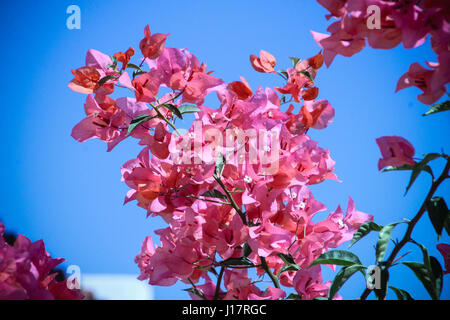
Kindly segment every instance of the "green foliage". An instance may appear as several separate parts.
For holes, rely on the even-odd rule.
[[[396,294],[398,300],[414,300],[410,294],[406,291],[402,289],[401,289],[391,286],[388,287]]]
[[[450,110],[450,101],[448,100],[434,105],[422,116],[425,116],[436,113]]]
[[[376,254],[377,262],[380,262],[384,260],[385,255],[387,248],[388,245],[391,238],[391,235],[395,226],[403,222],[395,222],[397,223],[392,223],[385,226],[379,231],[379,238],[377,242],[376,249]]]
[[[343,285],[352,275],[358,271],[361,271],[364,276],[364,271],[365,267],[363,265],[357,264],[353,264],[355,265],[346,266],[342,268],[341,269],[336,275],[330,287],[328,299],[331,300],[340,289]]]
[[[351,252],[343,250],[332,250],[327,252],[326,252],[319,256],[310,266],[321,264],[331,264],[336,265],[349,266],[357,264],[358,265],[362,265],[361,261],[356,255]]]
[[[358,241],[364,237],[372,231],[376,231],[379,232],[383,227],[375,223],[376,222],[368,221],[370,222],[363,223],[354,234],[351,242],[349,246],[349,248],[355,244]]]
[[[445,200],[441,197],[435,197],[426,202],[426,207],[428,214],[430,220],[436,232],[438,241],[439,241],[442,234],[443,229],[445,226],[448,234],[448,227],[450,224],[450,212],[446,204]]]
[[[128,128],[127,136],[131,134],[135,129],[144,123],[154,118],[154,117],[147,115],[139,115],[132,119]]]
[[[228,199],[227,196],[220,192],[219,190],[214,189],[212,190],[207,191],[200,196],[204,196],[202,197],[216,198],[226,200]]]

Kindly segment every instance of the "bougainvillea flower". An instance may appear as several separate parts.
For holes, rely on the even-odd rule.
[[[137,101],[142,102],[151,103],[155,101],[155,97],[159,90],[161,83],[160,76],[161,74],[159,70],[154,69],[144,74],[139,76],[131,82],[135,89],[135,94]]]
[[[254,55],[250,55],[250,61],[253,68],[257,71],[263,73],[273,73],[277,72],[274,70],[275,64],[276,66],[276,61],[275,57],[271,54],[261,49],[260,53],[260,57],[258,57]]]
[[[312,266],[314,267],[303,269],[298,271],[295,276],[293,281],[294,283],[294,287],[298,294],[305,300],[312,300],[315,298],[324,297],[328,297],[328,292],[332,281],[330,281],[323,283],[320,266]]]
[[[253,93],[248,83],[245,78],[241,77],[241,81],[236,81],[229,83],[228,88],[235,93],[240,100],[245,100],[252,96],[254,94]]]
[[[444,269],[443,273],[446,274],[450,273],[450,246],[449,244],[445,244],[441,243],[443,244],[438,244],[436,247],[442,255],[444,259],[445,271]]]
[[[87,117],[74,127],[71,134],[73,138],[80,142],[83,142],[93,138],[98,138],[106,142],[110,142],[117,138],[120,134],[120,126],[124,124],[125,120],[125,114],[118,109],[116,101],[108,96],[96,94],[95,99],[92,95],[88,95],[85,105],[85,112]]]
[[[54,268],[66,260],[60,258],[54,259],[48,253],[42,240],[32,242],[25,236],[19,235],[12,246],[7,243],[4,239],[4,226],[0,221],[0,300],[22,300],[26,299],[37,300],[80,300],[84,297],[75,289],[69,289],[65,281],[59,282],[55,280],[56,273],[51,273]]]
[[[162,53],[165,45],[166,39],[170,34],[164,34],[158,33],[151,35],[149,25],[147,25],[144,30],[145,37],[141,41],[139,46],[144,57],[151,59],[155,59],[159,57]]]
[[[69,84],[69,88],[80,93],[92,94],[94,92],[101,94],[111,94],[114,90],[114,80],[108,81],[100,85],[99,81],[106,76],[119,76],[118,70],[112,68],[112,61],[110,57],[94,49],[89,49],[86,55],[85,62],[86,60],[86,65],[76,70],[71,70],[75,77]]]
[[[71,71],[75,77],[69,84],[69,88],[74,91],[87,94],[91,94],[97,89],[99,85],[98,83],[100,79],[100,74],[95,68],[89,67],[82,67]]]
[[[274,88],[280,93],[293,95],[292,96],[295,102],[300,102],[300,96],[302,96],[305,87],[308,88],[312,86],[312,81],[304,74],[299,72],[294,68],[288,68],[286,71],[288,75],[288,79],[287,84],[283,87],[278,87]],[[316,92],[311,92],[311,97],[315,95]]]
[[[349,18],[347,19],[343,18],[343,22],[338,21],[332,24],[328,29],[331,35],[324,34],[311,31],[312,35],[317,44],[323,48],[323,56],[325,64],[329,67],[335,56],[339,54],[349,58],[363,49],[365,45],[364,34],[360,28],[357,20]]]
[[[415,153],[415,150],[411,143],[404,138],[397,136],[384,136],[377,139],[376,140],[381,152],[383,158],[379,159],[378,165],[378,169],[380,170],[388,166],[398,167],[404,165],[414,165],[415,163],[413,157]]]
[[[115,52],[114,57],[116,57],[118,61],[122,63],[122,68],[120,69],[124,70],[126,69],[129,62],[131,58],[134,54],[135,52],[133,48],[131,46],[125,53],[121,52],[116,53]]]
[[[434,75],[436,71],[427,69],[423,67],[417,63],[412,63],[408,71],[398,80],[396,91],[413,86],[418,88],[424,92],[417,96],[418,100],[425,104],[429,105],[434,103],[440,99],[445,93],[445,87],[441,86],[431,86]],[[429,66],[437,66],[437,64],[429,64]],[[442,83],[442,81],[438,81],[434,80],[440,84]]]

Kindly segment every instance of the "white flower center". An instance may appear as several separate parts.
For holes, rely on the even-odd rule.
[[[244,178],[244,181],[247,183],[251,183],[253,181],[252,178],[246,175]]]
[[[303,201],[302,200],[299,204],[300,209],[304,209],[306,207],[306,203]]]

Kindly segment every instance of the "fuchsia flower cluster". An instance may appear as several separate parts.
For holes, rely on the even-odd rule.
[[[65,259],[60,258],[53,259],[46,251],[42,240],[32,242],[26,237],[22,235],[18,236],[13,246],[9,245],[3,238],[5,229],[4,225],[0,221],[0,300],[21,300],[25,299],[40,300],[76,300],[84,298],[77,290],[72,290],[67,287],[66,281],[59,282],[55,280],[57,273],[49,273]]]
[[[350,239],[361,224],[373,219],[371,215],[356,210],[353,200],[349,199],[345,216],[340,206],[324,220],[315,223],[313,216],[327,208],[314,198],[309,186],[328,179],[337,180],[329,151],[321,147],[307,135],[310,128],[323,129],[334,119],[334,110],[327,100],[315,100],[319,90],[314,85],[314,79],[323,62],[321,54],[297,63],[282,75],[287,83],[274,89],[258,87],[254,92],[245,78],[228,83],[208,72],[205,62],[201,64],[187,49],[165,48],[167,35],[151,34],[147,25],[140,48],[144,57],[139,66],[128,63],[135,50],[115,54],[116,59],[92,49],[88,51],[85,66],[73,71],[75,77],[69,85],[72,90],[88,94],[85,105],[86,118],[74,127],[72,136],[79,141],[97,138],[108,143],[108,152],[127,137],[135,138],[143,148],[137,157],[125,163],[122,168],[123,181],[131,188],[124,202],[134,201],[150,215],[162,217],[168,226],[156,231],[160,244],[155,244],[151,235],[146,238],[135,260],[141,271],[139,280],[147,280],[152,285],[170,286],[179,281],[189,284],[192,298],[217,299],[278,299],[286,297],[286,287],[294,289],[304,300],[327,296],[330,282],[323,282],[320,266],[308,267],[318,256]],[[253,143],[250,138],[232,140],[232,150],[221,149],[217,152],[217,146],[207,133],[210,128],[223,133],[223,141],[227,140],[226,133],[236,133],[248,130],[264,130],[278,138],[267,143]],[[238,160],[234,151],[245,150],[244,157],[253,151],[274,154],[278,162],[278,168],[270,174],[263,174],[265,163]],[[260,57],[250,56],[252,65],[257,72],[275,73],[276,58],[262,50]],[[173,119],[187,107],[195,114],[195,120],[188,132],[179,136]],[[191,153],[181,162],[174,161],[170,154],[187,141],[189,150],[195,145],[200,146],[201,153]],[[254,267],[259,277],[269,273],[274,283],[267,288],[260,288],[247,272]],[[134,97],[110,97],[117,87],[128,88]],[[216,106],[205,106],[205,97],[214,92],[218,99]],[[281,105],[293,101],[300,104],[298,114],[293,113],[295,108],[293,104],[284,112]],[[146,116],[145,120],[132,130],[137,118]],[[201,133],[194,130],[194,123],[201,124]],[[286,257],[292,258],[295,268],[286,262]],[[119,69],[117,62],[128,65]],[[127,69],[135,71],[131,77]],[[143,71],[145,63],[149,71]]]
[[[450,12],[447,0],[424,0],[420,1],[400,0],[396,1],[384,0],[319,0],[317,1],[331,13],[326,18],[338,18],[328,28],[329,35],[312,31],[313,38],[324,50],[324,58],[326,65],[330,65],[336,55],[341,55],[349,57],[361,51],[365,46],[366,41],[372,48],[385,49],[391,49],[402,43],[405,48],[409,49],[422,45],[430,34],[432,50],[437,54],[437,62],[425,62],[429,68],[422,67],[419,63],[413,63],[405,74],[398,81],[396,91],[413,86],[419,88],[422,92],[417,99],[424,104],[432,104],[439,100],[446,92],[445,86],[450,82],[450,75],[448,71],[450,67]],[[368,20],[375,12],[369,9],[375,5],[380,10],[380,29],[368,27]]]

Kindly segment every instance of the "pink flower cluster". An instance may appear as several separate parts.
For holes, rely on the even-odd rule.
[[[280,285],[293,288],[305,299],[327,296],[330,282],[323,283],[320,266],[308,267],[319,255],[351,239],[353,234],[362,223],[371,220],[372,216],[356,210],[350,198],[345,218],[340,206],[324,220],[314,223],[313,216],[327,208],[314,198],[308,186],[328,179],[337,180],[329,151],[321,147],[306,134],[310,128],[323,129],[334,119],[334,110],[326,100],[315,100],[318,94],[314,79],[323,61],[321,54],[298,63],[285,74],[285,87],[252,89],[245,79],[228,83],[207,71],[206,65],[185,49],[165,48],[166,36],[159,34],[151,35],[148,26],[140,46],[144,58],[139,66],[128,63],[127,70],[120,70],[111,57],[94,50],[88,50],[85,68],[91,68],[103,76],[95,82],[75,78],[69,86],[74,90],[89,94],[85,103],[86,118],[75,127],[72,134],[79,142],[95,137],[108,143],[108,151],[128,136],[138,139],[143,148],[137,157],[125,163],[122,169],[122,179],[130,188],[124,202],[134,201],[150,215],[162,217],[169,226],[156,231],[160,244],[155,244],[151,236],[146,238],[135,260],[141,271],[139,278],[153,285],[169,286],[181,281],[192,286],[190,295],[207,299],[279,299],[287,295]],[[252,153],[272,153],[278,163],[277,169],[269,174],[262,173],[269,163],[241,161],[240,156],[246,158]],[[260,58],[252,56],[250,61],[257,72],[274,73],[275,58],[263,50]],[[179,136],[173,120],[187,109],[195,113],[195,121],[186,133]],[[248,275],[248,268],[255,268],[258,276],[271,272],[278,280],[264,291]],[[247,137],[239,140],[239,131],[263,130],[278,138],[265,143]],[[171,156],[180,144],[190,151],[196,147],[202,152],[188,152],[183,161],[177,163]],[[294,104],[283,112],[286,97],[280,98],[276,91],[291,96],[291,100],[302,103],[298,114],[293,114]],[[135,97],[110,98],[115,86],[129,89]],[[218,149],[217,139],[225,142],[230,132],[237,134],[231,142],[232,150]],[[217,108],[204,106],[206,96],[213,92],[218,96]],[[285,256],[292,258],[296,268],[286,268]],[[221,133],[213,139],[207,132],[212,129]],[[219,287],[210,278],[209,273],[217,274]],[[139,117],[144,117],[144,121],[130,132]],[[131,78],[126,71],[131,67],[136,70]],[[140,69],[145,62],[150,71]],[[86,87],[73,86],[74,81]],[[199,133],[195,128],[199,123],[201,128]]]
[[[408,87],[415,86],[424,92],[417,97],[423,104],[432,104],[439,100],[446,92],[445,86],[450,82],[450,75],[448,71],[450,67],[450,14],[447,0],[428,0],[420,1],[400,0],[396,1],[382,0],[319,0],[317,1],[330,12],[326,19],[337,18],[328,28],[329,35],[312,31],[313,38],[324,50],[324,61],[329,66],[337,54],[349,57],[361,51],[365,46],[366,41],[372,48],[385,49],[391,49],[402,43],[405,48],[409,49],[422,45],[430,34],[431,38],[431,47],[437,55],[438,62],[425,62],[430,69],[422,67],[419,63],[414,63],[410,66],[409,71],[400,78],[397,85],[397,91]],[[379,28],[371,28],[369,19],[379,19]]]
[[[19,235],[12,247],[3,238],[5,229],[4,225],[0,222],[0,300],[21,300],[25,299],[40,300],[70,300],[81,299],[84,297],[76,290],[68,289],[66,281],[59,282],[55,280],[56,273],[50,273],[55,267],[65,260],[61,258],[53,259],[46,251],[42,240],[32,242],[24,236]]]

